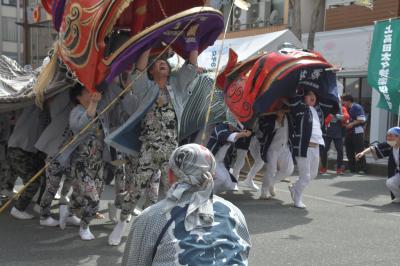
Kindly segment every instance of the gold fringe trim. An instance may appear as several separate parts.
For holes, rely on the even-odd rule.
[[[55,42],[53,46],[53,53],[51,56],[49,63],[45,66],[44,67],[40,73],[37,79],[37,81],[34,87],[35,99],[35,104],[41,109],[43,109],[43,104],[45,99],[44,94],[45,91],[49,84],[52,80],[54,76],[56,69],[57,65],[58,49],[58,42]]]

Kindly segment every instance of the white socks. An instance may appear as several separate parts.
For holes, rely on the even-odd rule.
[[[64,230],[66,226],[68,215],[69,217],[69,213],[68,206],[66,205],[60,205],[59,208],[59,225],[62,230]]]

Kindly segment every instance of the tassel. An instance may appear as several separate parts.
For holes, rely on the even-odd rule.
[[[43,109],[43,104],[45,99],[44,94],[45,91],[49,84],[53,79],[56,70],[57,64],[58,43],[56,42],[55,41],[52,54],[50,60],[47,65],[44,66],[39,75],[37,79],[36,83],[34,87],[35,99],[35,104],[41,109]]]

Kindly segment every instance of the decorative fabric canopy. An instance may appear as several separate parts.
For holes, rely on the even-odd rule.
[[[289,98],[294,96],[296,89],[301,88],[312,90],[320,97],[332,102],[338,107],[338,100],[336,80],[336,74],[331,70],[332,66],[320,54],[297,50],[287,50],[279,52],[272,52],[250,60],[247,64],[242,63],[237,67],[235,71],[230,72],[224,84],[225,101],[228,107],[234,115],[239,121],[244,123],[249,121],[258,115],[270,112],[280,108],[282,98]]]
[[[42,4],[48,12],[52,14],[54,28],[59,32],[58,54],[75,77],[88,89],[92,91],[103,89],[111,82],[114,77],[133,64],[140,54],[146,49],[156,46],[162,42],[168,44],[174,41],[172,47],[182,58],[187,58],[191,49],[198,48],[199,54],[217,39],[223,28],[223,16],[218,10],[204,6],[204,0],[186,0],[172,5],[169,0],[90,0],[86,1],[74,0],[42,0]],[[128,32],[129,38],[122,46],[111,53],[106,53],[107,47],[107,42],[114,32],[123,31]],[[179,36],[175,42],[176,35]]]

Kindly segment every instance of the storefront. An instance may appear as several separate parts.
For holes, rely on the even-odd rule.
[[[380,141],[384,140],[387,129],[398,121],[393,116],[386,111],[376,107],[380,95],[368,85],[367,81],[368,63],[372,36],[373,26],[355,28],[316,33],[315,42],[315,50],[319,52],[331,63],[338,67],[342,68],[342,71],[338,72],[338,80],[343,86],[343,93],[347,93],[352,95],[357,103],[360,103],[363,107],[367,116],[366,133],[366,140],[369,142]],[[306,43],[308,35],[303,36],[303,43]]]

